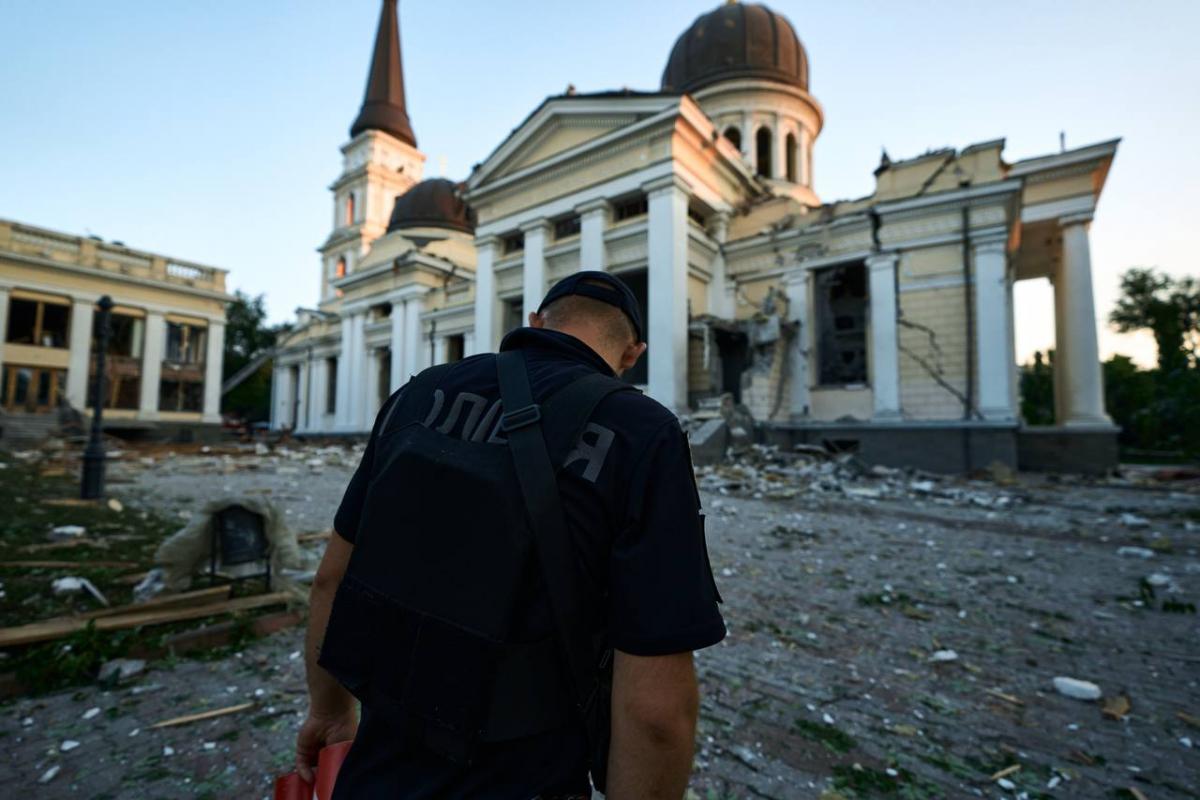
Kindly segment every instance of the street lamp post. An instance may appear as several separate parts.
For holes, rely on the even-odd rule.
[[[83,464],[81,486],[81,498],[86,499],[96,499],[101,497],[104,491],[105,453],[101,437],[103,401],[106,389],[106,355],[110,334],[110,315],[114,304],[111,298],[105,294],[98,302],[100,313],[97,320],[97,347],[95,359],[95,376],[93,382],[93,416],[89,440],[83,455]]]

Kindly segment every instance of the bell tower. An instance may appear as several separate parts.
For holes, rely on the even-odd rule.
[[[395,198],[421,180],[425,155],[419,151],[406,107],[396,0],[383,0],[363,104],[350,129],[351,139],[341,147],[343,158],[342,173],[329,187],[333,197],[332,231],[320,248],[321,264],[320,298],[322,303],[336,299],[338,292],[335,281],[353,272],[373,241],[385,232]]]

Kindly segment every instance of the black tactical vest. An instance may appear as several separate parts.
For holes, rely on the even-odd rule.
[[[595,687],[579,687],[578,650],[565,643],[562,629],[529,641],[524,621],[546,584],[539,559],[539,535],[530,525],[528,473],[519,477],[507,434],[519,428],[540,424],[551,465],[561,465],[600,399],[631,387],[614,378],[591,374],[568,385],[539,406],[529,400],[522,355],[500,355],[511,363],[519,357],[527,407],[509,410],[510,392],[505,390],[506,412],[497,423],[467,426],[468,434],[452,437],[430,427],[446,399],[437,388],[450,366],[433,367],[414,378],[393,402],[378,429],[367,494],[352,556],[335,598],[318,662],[374,713],[403,730],[418,728],[429,749],[453,761],[469,764],[478,743],[520,738],[562,727],[576,714],[593,715],[578,698]],[[592,666],[607,664],[602,643],[587,655]],[[593,780],[602,786],[603,758],[594,755]],[[556,573],[548,583],[564,585]],[[596,722],[588,718],[589,736]]]

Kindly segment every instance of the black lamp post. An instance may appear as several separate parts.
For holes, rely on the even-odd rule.
[[[110,314],[114,304],[111,298],[105,294],[98,302],[99,314],[96,327],[98,337],[95,366],[95,375],[92,388],[93,404],[93,417],[89,440],[83,455],[83,465],[81,485],[81,498],[86,499],[96,499],[102,497],[104,490],[104,477],[106,456],[101,438],[103,401],[106,389],[106,354],[110,333]]]

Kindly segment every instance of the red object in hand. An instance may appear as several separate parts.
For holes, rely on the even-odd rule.
[[[353,742],[346,741],[323,748],[320,752],[315,773],[315,787],[302,779],[298,773],[293,772],[280,777],[275,781],[274,800],[331,800],[338,773]]]

